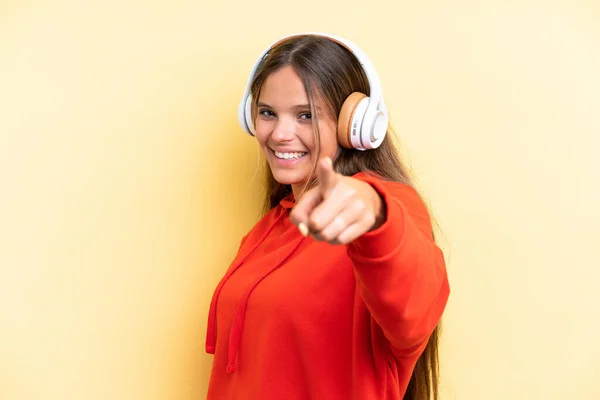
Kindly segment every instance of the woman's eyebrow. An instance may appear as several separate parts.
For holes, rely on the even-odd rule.
[[[310,109],[310,105],[308,104],[297,104],[299,105],[294,105],[292,108],[292,110],[303,110]],[[258,101],[257,106],[261,107],[270,108],[272,109],[273,107],[263,102],[259,102]],[[317,105],[316,109],[320,111],[322,108],[318,106]]]

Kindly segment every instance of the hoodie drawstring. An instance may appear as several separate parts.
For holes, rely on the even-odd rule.
[[[282,209],[280,214],[253,247],[243,255],[223,278],[217,287],[213,296],[210,306],[208,318],[207,332],[205,349],[207,353],[214,354],[216,349],[216,317],[217,301],[223,287],[226,282],[244,262],[262,243],[272,231],[280,220],[286,215],[286,210]],[[229,343],[229,358],[226,372],[231,373],[235,371],[237,355],[241,338],[244,318],[249,297],[254,288],[267,276],[281,266],[301,244],[301,239],[295,248],[292,251],[284,260],[276,265],[254,283],[248,287],[236,309],[230,332]]]
[[[252,292],[260,282],[284,264],[292,255],[300,245],[304,238],[301,238],[289,254],[282,261],[269,270],[251,285],[248,288],[243,295],[242,299],[236,309],[230,333],[229,342],[229,354],[228,364],[226,370],[227,373],[231,373],[235,372],[237,355],[240,346],[243,324],[249,298]]]

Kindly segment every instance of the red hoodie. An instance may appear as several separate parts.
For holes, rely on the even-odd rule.
[[[215,355],[207,398],[211,400],[322,400],[397,400],[402,399],[416,362],[443,312],[450,292],[443,254],[433,241],[430,219],[426,208],[415,191],[408,186],[360,173],[354,177],[369,183],[381,194],[387,209],[387,218],[383,225],[345,246],[335,246],[303,237],[287,216],[294,204],[293,196],[289,196],[262,218],[243,239],[238,253],[216,290],[210,307],[205,351]]]

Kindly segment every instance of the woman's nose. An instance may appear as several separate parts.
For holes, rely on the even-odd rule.
[[[272,134],[274,140],[283,142],[292,140],[295,136],[295,121],[288,118],[279,118]]]

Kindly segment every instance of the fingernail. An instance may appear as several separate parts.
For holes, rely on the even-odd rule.
[[[329,163],[329,166],[332,166],[333,164],[331,158],[327,157],[325,157],[325,160],[328,165]]]
[[[301,234],[305,237],[308,235],[308,228],[305,223],[302,222],[298,224],[298,229],[299,229]]]

